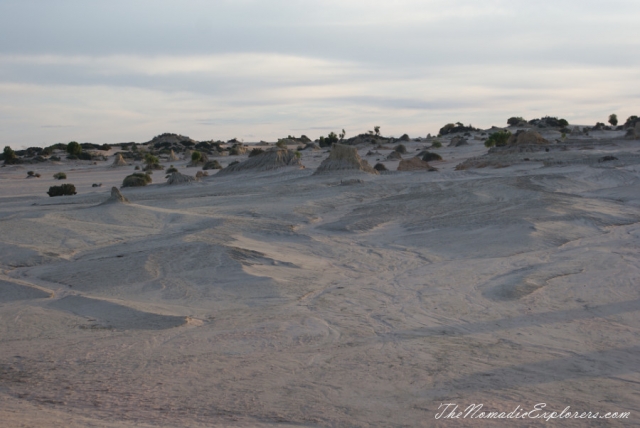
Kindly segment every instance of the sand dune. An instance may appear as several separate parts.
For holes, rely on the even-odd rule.
[[[142,329],[147,330],[153,330],[171,328],[186,324],[187,322],[186,317],[163,315],[141,311],[135,309],[127,306],[103,300],[71,295],[54,301],[49,304],[49,307],[70,312],[76,315],[98,320],[100,328],[110,328],[132,330]]]

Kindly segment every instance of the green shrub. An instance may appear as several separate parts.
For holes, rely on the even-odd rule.
[[[436,153],[427,152],[423,154],[422,160],[427,162],[432,161],[439,161],[443,160],[441,156],[440,155]]]
[[[394,151],[401,154],[405,154],[407,153],[407,149],[406,148],[403,144],[398,144],[394,149]]]
[[[62,172],[59,172],[55,174],[54,173],[53,178],[58,180],[62,180],[67,178],[66,173]]]
[[[434,141],[431,146],[433,148],[440,148],[442,147],[442,143],[438,141]]]
[[[300,151],[298,150],[294,153],[296,157],[296,158],[300,159],[302,155]]]
[[[48,192],[47,192],[50,197],[69,195],[74,195],[76,194],[76,190],[74,185],[72,184],[62,184],[64,185],[56,186],[52,186],[50,187]]]
[[[178,172],[178,169],[176,168],[172,165],[169,165],[171,166],[167,169],[166,173],[169,174],[176,172]]]
[[[126,177],[123,181],[122,187],[138,187],[145,186],[153,181],[148,173],[135,173]]]
[[[569,125],[569,122],[566,120],[561,118],[561,119],[558,120],[558,123],[560,127],[565,127]]]
[[[380,171],[385,171],[389,170],[385,167],[385,165],[381,163],[377,163],[374,167],[375,170]]]
[[[608,122],[613,126],[617,126],[618,123],[618,119],[616,114],[611,114],[609,117]]]
[[[490,135],[484,143],[486,147],[491,147],[495,146],[500,147],[506,145],[509,138],[512,134],[508,131],[499,131]]]
[[[194,151],[191,156],[191,159],[193,163],[195,163],[199,162],[202,158],[202,154],[198,151]]]
[[[73,141],[69,143],[68,142],[66,149],[67,153],[71,156],[79,156],[82,151],[82,148],[78,142]]]
[[[283,149],[287,148],[287,142],[283,139],[281,139],[276,143],[276,147]]]

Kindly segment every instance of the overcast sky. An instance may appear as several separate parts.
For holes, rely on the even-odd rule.
[[[209,0],[164,1],[160,0],[0,0],[0,144],[17,148],[71,141],[105,143],[129,141],[144,142],[165,131],[183,134],[198,140],[239,138],[247,141],[270,140],[291,134],[305,134],[312,138],[345,128],[348,137],[380,125],[382,134],[420,136],[436,132],[445,123],[459,121],[479,127],[504,126],[508,117],[515,115],[530,119],[546,115],[565,117],[570,123],[593,124],[616,112],[621,119],[640,112],[640,0],[471,1],[461,0]]]

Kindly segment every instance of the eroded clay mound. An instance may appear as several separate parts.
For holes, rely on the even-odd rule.
[[[366,160],[361,159],[355,147],[338,144],[334,144],[331,150],[329,157],[323,161],[317,169],[315,174],[334,171],[357,170],[378,175],[378,171],[371,167]]]
[[[171,185],[175,185],[191,183],[197,181],[199,181],[198,178],[180,173],[178,172],[174,172],[169,175],[167,180],[167,184]]]
[[[438,171],[437,169],[429,165],[429,163],[417,157],[414,157],[409,159],[405,159],[400,161],[397,171]]]
[[[295,167],[304,168],[300,160],[295,151],[286,149],[273,148],[239,163],[231,165],[219,171],[218,176],[237,172],[252,171],[258,172],[263,171],[267,171],[285,167]]]

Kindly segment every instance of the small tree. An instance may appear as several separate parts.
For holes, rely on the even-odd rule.
[[[3,154],[4,156],[4,163],[7,165],[16,163],[17,157],[15,153],[11,148],[10,146],[5,146]]]
[[[341,142],[343,141],[346,134],[345,130],[343,128],[342,131],[339,135],[339,141]]]
[[[73,141],[69,143],[68,142],[66,150],[69,155],[74,156],[79,156],[82,152],[82,148],[79,143]]]
[[[374,126],[374,131],[376,136],[380,136],[380,126]]]
[[[191,156],[191,159],[193,163],[195,163],[199,162],[202,158],[202,154],[198,151],[194,151]]]
[[[616,114],[611,114],[609,117],[608,122],[613,126],[617,126],[618,123],[618,119]]]

